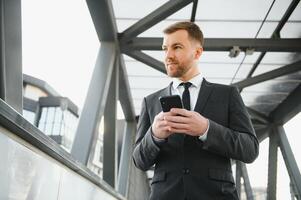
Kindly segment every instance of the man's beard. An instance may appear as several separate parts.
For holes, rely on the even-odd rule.
[[[167,72],[168,76],[178,78],[183,76],[187,71],[187,70],[184,66],[180,65],[179,64],[175,71],[174,70],[172,71],[167,68]]]

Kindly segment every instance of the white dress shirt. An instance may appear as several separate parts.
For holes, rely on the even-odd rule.
[[[191,110],[194,110],[198,97],[199,93],[203,80],[203,76],[201,74],[197,74],[199,75],[195,76],[187,82],[193,83],[192,84],[189,88],[190,98],[190,104]],[[179,84],[183,83],[182,82],[182,81],[176,78],[173,78],[173,82],[172,84],[171,91],[172,95],[180,95],[181,99],[184,91],[184,86]],[[200,140],[205,141],[207,138],[207,136],[209,128],[209,119],[208,122],[208,127],[204,134],[200,136],[199,137]]]

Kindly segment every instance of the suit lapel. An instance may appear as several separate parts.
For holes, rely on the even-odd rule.
[[[204,108],[204,107],[206,104],[210,95],[213,90],[213,85],[205,80],[205,78],[204,78],[200,89],[196,104],[194,111],[202,112]]]
[[[168,85],[170,86],[168,86],[162,90],[159,94],[159,96],[169,96],[173,94],[171,92],[172,82]]]

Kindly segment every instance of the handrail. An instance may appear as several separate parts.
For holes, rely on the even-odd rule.
[[[108,184],[90,170],[85,166],[79,162],[74,159],[70,154],[61,147],[53,140],[49,137],[44,134],[36,127],[30,123],[11,107],[7,103],[0,99],[0,125],[7,129],[16,135],[24,140],[42,151],[51,157],[82,176],[113,196],[120,200],[127,200],[115,190]]]

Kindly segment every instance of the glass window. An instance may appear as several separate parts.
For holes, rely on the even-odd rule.
[[[54,122],[53,127],[52,135],[61,135],[60,127],[61,129],[61,123],[55,123]]]
[[[56,107],[55,112],[55,120],[53,120],[57,123],[61,123],[62,119],[62,113],[63,115],[61,108],[60,107]]]
[[[44,107],[41,109],[41,116],[39,122],[40,123],[45,123],[48,109]]]
[[[45,132],[45,123],[39,123],[39,124],[38,128],[43,132]]]
[[[53,123],[46,123],[45,125],[45,129],[44,133],[48,135],[52,135],[53,125]]]
[[[139,19],[144,17],[168,1],[166,0],[147,1],[135,0],[130,0],[126,1],[120,0],[113,0],[112,2],[114,10],[115,17],[118,19],[121,18],[135,18]],[[129,12],[129,10],[133,11],[135,12]]]
[[[34,124],[35,117],[35,113],[30,111],[24,110],[23,111],[23,117],[27,120],[32,124]]]
[[[48,108],[46,107],[42,107],[41,111],[41,115],[38,125],[38,127],[41,131],[45,133],[46,129],[47,118],[48,112]]]
[[[272,1],[263,1],[259,0],[245,1],[243,3],[239,0],[230,0],[226,1],[214,0],[206,0],[204,1],[199,1],[198,3],[197,16],[196,14],[197,19],[216,20],[249,21],[262,21],[271,5]],[[276,10],[278,15],[272,18],[279,20],[282,16],[278,14],[280,10],[277,5]]]
[[[54,122],[55,112],[55,107],[48,107],[47,119],[47,123],[53,123]]]

